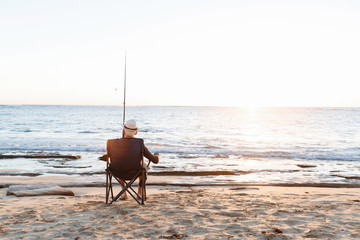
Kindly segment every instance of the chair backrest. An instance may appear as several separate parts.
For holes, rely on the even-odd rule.
[[[119,139],[111,139],[107,141],[107,153],[110,158],[110,167],[118,171],[122,172],[126,172],[135,170],[139,170],[142,168],[143,154],[143,145],[144,147],[143,139],[135,138],[121,138]]]

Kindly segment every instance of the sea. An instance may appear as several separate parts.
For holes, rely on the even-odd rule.
[[[139,130],[137,137],[142,138],[150,151],[160,153],[160,164],[151,164],[149,176],[169,176],[168,184],[216,185],[259,184],[333,184],[355,186],[360,184],[360,108],[285,108],[194,107],[148,106],[126,107],[126,119],[136,119]],[[19,177],[54,176],[83,176],[87,178],[97,178],[104,175],[105,163],[97,158],[106,153],[106,143],[108,139],[120,138],[122,132],[123,110],[122,106],[58,106],[36,105],[0,105],[0,176]]]

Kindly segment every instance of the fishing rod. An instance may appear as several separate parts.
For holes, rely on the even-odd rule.
[[[124,92],[123,107],[123,126],[125,126],[125,113],[126,97],[126,50],[125,52],[125,60],[124,75]]]

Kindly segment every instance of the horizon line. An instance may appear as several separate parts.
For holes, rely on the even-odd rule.
[[[304,106],[275,106],[277,105],[271,106],[246,106],[238,105],[240,106],[232,105],[144,105],[138,104],[140,105],[129,105],[125,107],[209,107],[216,108],[214,107],[225,108],[240,108],[251,109],[272,108],[360,108],[360,106]],[[124,107],[121,105],[115,105],[93,104],[1,104],[0,102],[0,106],[75,106],[79,106],[87,107],[85,106],[92,107],[90,106],[97,107]]]

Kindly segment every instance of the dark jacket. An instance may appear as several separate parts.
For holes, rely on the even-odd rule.
[[[127,171],[136,170],[141,168],[141,161],[144,156],[152,162],[157,163],[159,162],[159,157],[152,154],[147,148],[144,144],[143,139],[137,138],[121,138],[119,139],[114,139],[108,140],[107,145],[107,154],[111,161],[110,163],[111,167],[119,171]]]

